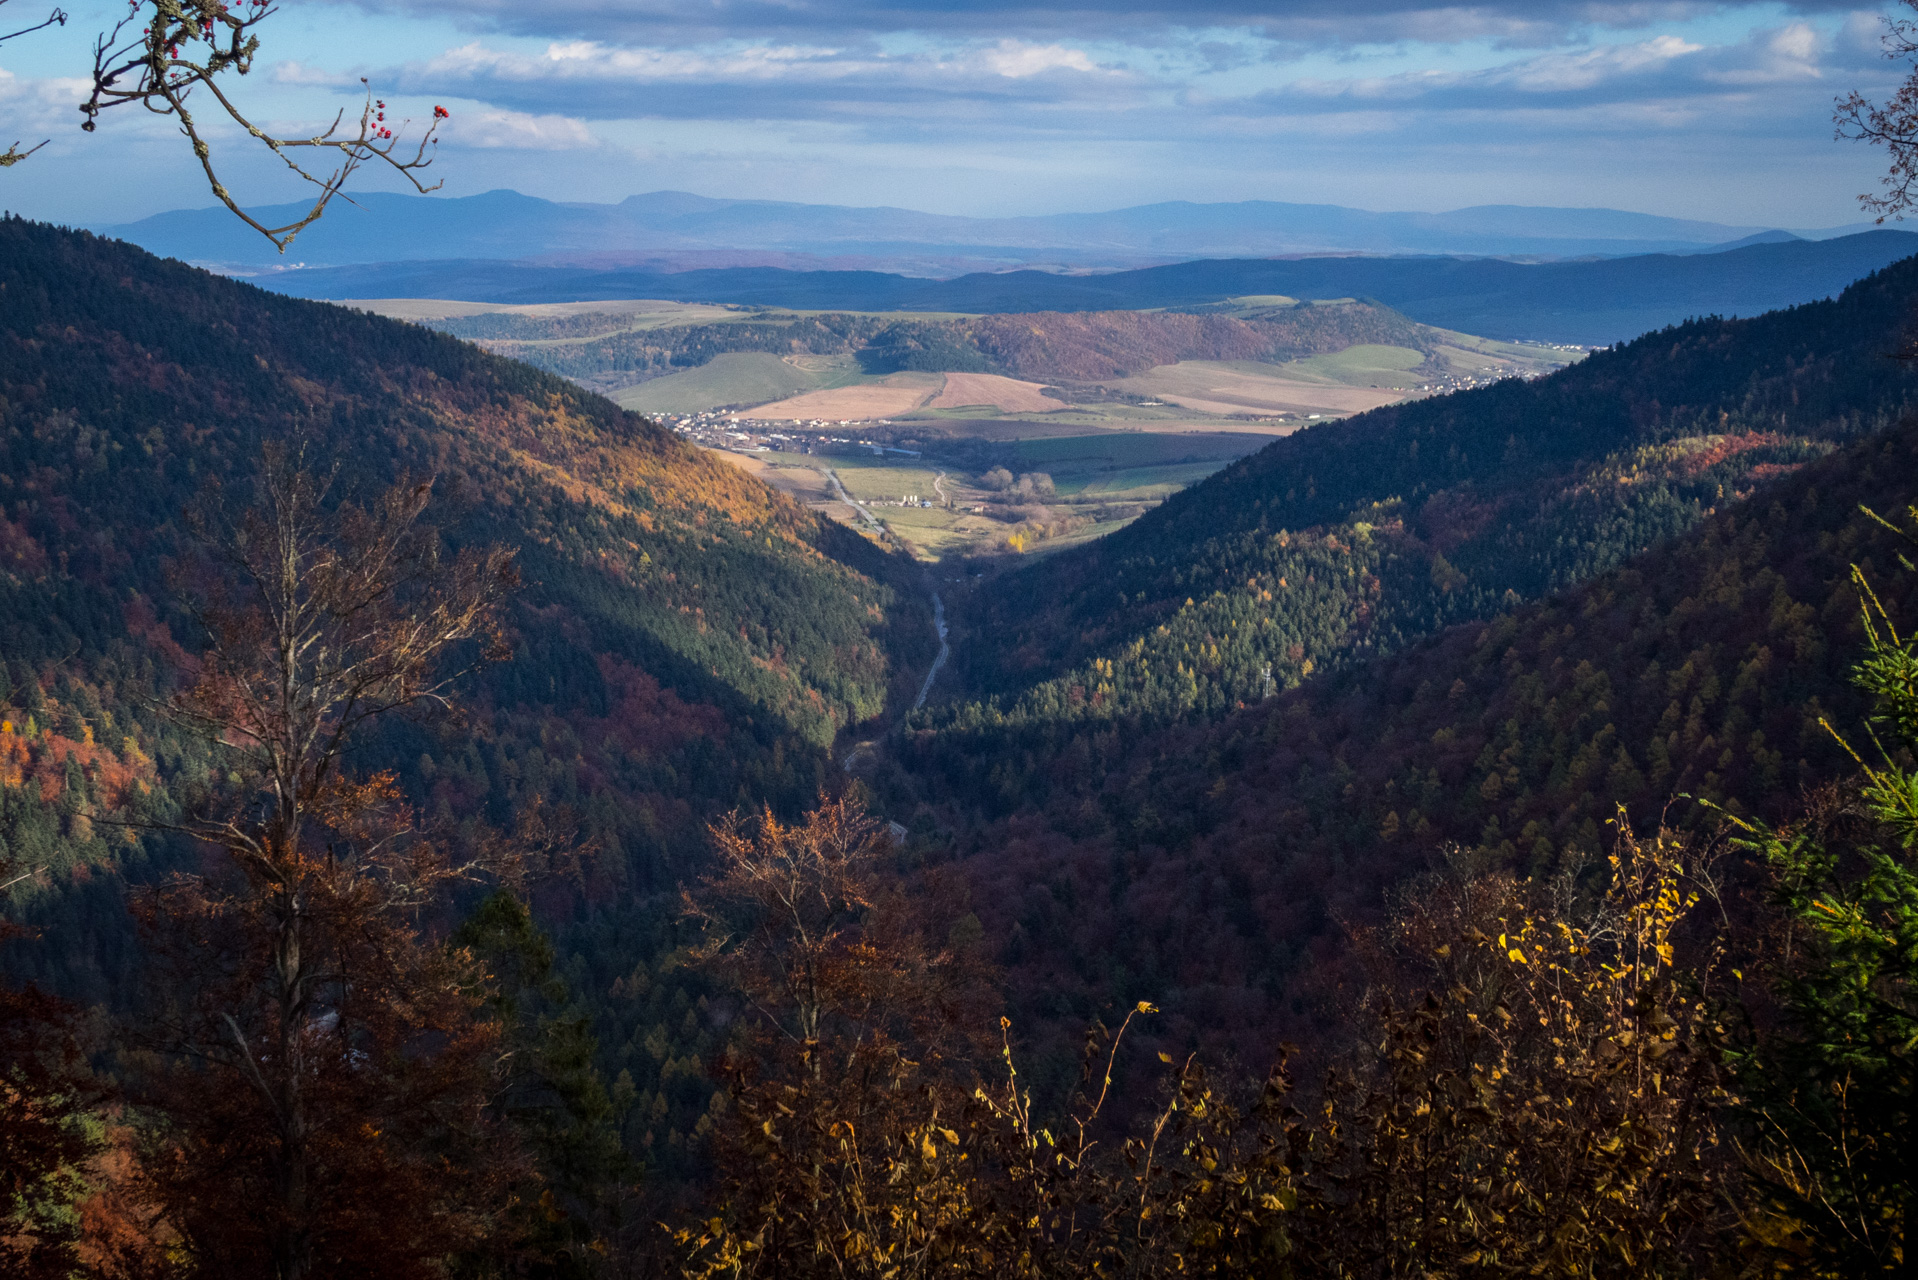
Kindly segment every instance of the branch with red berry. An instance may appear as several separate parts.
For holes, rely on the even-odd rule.
[[[92,94],[81,106],[85,131],[93,131],[103,110],[135,104],[177,121],[217,198],[235,215],[284,251],[301,231],[319,219],[350,177],[364,164],[381,164],[403,176],[422,194],[442,185],[425,183],[420,175],[433,161],[439,128],[451,113],[435,105],[432,120],[416,143],[405,142],[408,119],[389,124],[386,103],[367,90],[356,128],[347,128],[343,110],[325,131],[306,137],[280,137],[256,125],[225,91],[221,77],[250,73],[261,45],[254,28],[278,11],[272,0],[129,0],[129,13],[96,42]],[[239,205],[214,168],[212,150],[193,108],[196,93],[211,99],[216,108],[275,154],[297,176],[319,189],[316,199],[298,220],[276,227],[263,224]],[[316,166],[308,157],[326,159]]]

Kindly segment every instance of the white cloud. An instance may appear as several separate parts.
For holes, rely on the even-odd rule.
[[[1494,83],[1502,82],[1522,91],[1552,93],[1591,89],[1614,79],[1663,69],[1672,60],[1700,52],[1703,47],[1666,34],[1643,42],[1601,48],[1578,53],[1560,53],[1541,56],[1489,77]]]
[[[1595,28],[1630,29],[1696,18],[1739,5],[1739,0],[1441,0],[1076,0],[1061,4],[1032,0],[724,0],[549,0],[530,5],[517,0],[359,0],[362,4],[391,11],[443,15],[523,35],[584,38],[621,43],[696,45],[749,33],[762,38],[786,38],[798,33],[833,32],[832,39],[907,31],[969,38],[1015,31],[1032,38],[1075,40],[1160,36],[1170,31],[1212,29],[1261,30],[1278,39],[1305,42],[1321,48],[1403,41],[1446,43],[1497,41],[1512,47],[1545,47],[1562,41],[1569,32]],[[1801,12],[1847,8],[1842,0],[1785,0]]]
[[[1822,61],[1829,48],[1825,39],[1809,24],[1797,23],[1774,31],[1757,34],[1744,48],[1724,51],[1723,59],[1728,65],[1706,71],[1703,77],[1707,82],[1731,86],[1761,86],[1793,81],[1809,81],[1823,78]]]
[[[283,61],[272,66],[269,78],[273,84],[293,87],[358,88],[358,77],[356,72],[331,70],[312,66],[296,61]]]
[[[554,151],[591,149],[600,144],[584,122],[566,116],[553,114],[537,115],[488,107],[457,112],[441,126],[440,135],[447,145],[491,149],[516,149]]]
[[[1100,70],[1085,51],[1056,44],[1036,45],[1005,38],[994,46],[978,55],[979,61],[996,74],[1010,78],[1022,78],[1057,70],[1066,70],[1095,74]]]
[[[84,134],[79,127],[82,119],[76,109],[92,89],[90,80],[74,77],[22,77],[0,68],[0,132],[0,152],[17,143],[22,150],[48,143],[47,153],[71,150],[101,136]],[[158,128],[150,113],[123,111],[104,116],[102,129],[122,125],[149,139],[173,130]],[[32,169],[20,168],[0,171],[19,180],[31,181]]]
[[[1375,77],[1301,78],[1251,96],[1239,109],[1298,110],[1316,102],[1320,110],[1361,109],[1385,103],[1440,116],[1459,112],[1606,111],[1621,129],[1655,120],[1691,123],[1713,109],[1724,114],[1716,128],[1737,127],[1739,116],[1755,117],[1806,109],[1822,118],[1829,109],[1815,102],[1754,99],[1757,89],[1799,85],[1818,86],[1842,51],[1814,26],[1803,22],[1754,31],[1737,43],[1713,45],[1667,33],[1640,41],[1549,52],[1471,71],[1425,69]]]
[[[704,50],[614,46],[590,40],[555,42],[537,54],[494,48],[476,40],[409,69],[412,75],[424,80],[481,78],[522,82],[569,80],[622,82],[691,81],[707,84],[730,82],[827,82],[858,77],[910,79],[955,78],[985,72],[1014,80],[1056,72],[1107,74],[1082,49],[1004,39],[989,47],[928,54],[857,53],[834,47],[768,43]]]

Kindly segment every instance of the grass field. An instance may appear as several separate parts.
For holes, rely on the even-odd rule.
[[[1317,356],[1268,367],[1280,370],[1285,378],[1299,381],[1367,388],[1404,388],[1417,385],[1417,380],[1410,373],[1427,359],[1423,352],[1410,348],[1366,344],[1352,347],[1336,353]]]
[[[1403,399],[1403,392],[1351,385],[1316,370],[1303,377],[1288,375],[1289,366],[1246,361],[1184,361],[1113,382],[1112,386],[1137,395],[1152,397],[1197,412],[1223,415],[1244,414],[1277,417],[1351,414]]]
[[[1434,329],[1432,331],[1448,349],[1471,356],[1485,357],[1512,365],[1516,371],[1543,372],[1570,364],[1582,357],[1580,352],[1536,344],[1507,342],[1454,331]]]
[[[723,304],[706,304],[640,299],[540,304],[494,304],[431,299],[372,299],[347,301],[342,304],[393,318],[416,321],[465,318],[478,315],[522,316],[530,320],[579,315],[603,315],[625,317],[628,331],[697,324],[721,323],[755,318],[753,312],[741,307]],[[544,340],[557,342],[590,341],[594,338]]]
[[[856,457],[814,457],[814,466],[832,466],[850,496],[864,503],[896,503],[905,497],[916,496],[929,500],[936,499],[934,481],[944,469],[934,466],[902,465],[890,459],[874,459],[870,462]],[[883,518],[891,519],[890,513],[881,513]]]
[[[1217,463],[1242,456],[1262,445],[1248,442],[1242,434],[1163,434],[1143,432],[1104,432],[1099,434],[1022,440],[1014,448],[1022,469],[1047,471],[1061,484],[1107,471],[1184,465],[1197,461]]]
[[[696,412],[724,405],[757,404],[812,390],[820,386],[818,376],[770,353],[724,353],[702,366],[648,381],[615,393],[611,398],[625,408],[641,412],[674,413]]]
[[[772,451],[743,454],[721,451],[723,457],[845,524],[859,525],[856,513],[832,499],[822,471],[831,467],[849,496],[861,503],[923,558],[931,560],[1000,548],[1015,525],[997,517],[975,475],[927,463],[884,457],[790,454]],[[1019,471],[1045,472],[1052,477],[1058,494],[1044,504],[1054,520],[1086,523],[1070,533],[1033,544],[1034,553],[1054,550],[1118,528],[1149,506],[1262,445],[1267,437],[1220,433],[1206,435],[1110,432],[1098,434],[1025,439],[1013,442],[1010,466]],[[921,498],[941,504],[930,508],[900,505],[902,498]],[[941,489],[952,505],[941,503]]]
[[[831,503],[835,506],[845,506],[836,502],[818,459],[801,455],[766,453],[743,454],[721,451],[726,459],[770,484],[810,504]],[[845,517],[849,522],[853,519],[849,510]]]
[[[1252,439],[1243,434],[1163,434],[1138,432],[1021,441],[1015,448],[1020,470],[1043,471],[1052,476],[1059,495],[1086,503],[1157,501],[1211,474],[1226,463],[1264,446],[1264,439]]]

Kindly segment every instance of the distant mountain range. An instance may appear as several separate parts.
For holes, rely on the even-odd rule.
[[[1861,226],[1794,232],[1609,210],[1490,205],[1439,213],[1365,211],[1332,205],[1256,201],[1210,204],[1170,202],[1109,211],[1012,218],[971,218],[892,208],[855,208],[759,200],[724,200],[677,192],[650,192],[613,204],[559,203],[503,189],[459,199],[366,192],[334,203],[323,220],[301,234],[291,256],[311,266],[448,258],[544,260],[540,265],[675,269],[699,267],[867,268],[933,278],[1025,265],[1076,268],[1126,267],[1193,259],[1330,253],[1425,254],[1549,258],[1707,252],[1760,239],[1824,239],[1865,229]],[[247,234],[223,208],[172,211],[126,225],[94,228],[166,256],[229,270],[265,269],[287,265],[265,240]],[[305,207],[286,204],[257,211],[268,222],[294,220]]]
[[[1819,242],[1790,238],[1709,254],[1663,254],[1569,262],[1521,263],[1485,258],[1355,256],[1197,261],[1095,275],[1065,275],[1034,270],[970,274],[941,282],[871,271],[795,271],[761,266],[679,271],[548,266],[480,259],[383,263],[274,273],[255,282],[293,296],[330,299],[413,297],[513,303],[650,298],[828,310],[994,313],[1195,308],[1237,297],[1276,295],[1313,299],[1360,297],[1382,302],[1421,322],[1491,337],[1587,345],[1604,345],[1699,315],[1749,316],[1834,295],[1856,279],[1918,252],[1918,233],[1877,230]]]

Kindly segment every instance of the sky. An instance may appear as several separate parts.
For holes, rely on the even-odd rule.
[[[289,0],[259,29],[263,51],[233,97],[271,130],[311,134],[342,108],[357,113],[362,78],[400,115],[420,120],[441,104],[451,112],[431,175],[453,196],[506,187],[557,200],[608,202],[654,190],[995,216],[1111,209],[1166,200],[1331,203],[1378,210],[1441,210],[1480,204],[1610,207],[1748,226],[1827,227],[1865,220],[1855,200],[1883,171],[1882,152],[1832,139],[1832,100],[1854,89],[1885,97],[1908,70],[1882,56],[1884,6],[1643,0],[1503,0],[1448,5],[1401,0],[480,0]],[[185,142],[168,122],[128,108],[107,114],[93,135],[77,129],[94,38],[127,10],[125,1],[76,0],[65,27],[0,44],[0,142],[47,143],[31,160],[0,172],[0,206],[28,216],[97,227],[212,201]],[[250,205],[298,198],[299,186],[258,146],[230,127],[217,131],[213,158],[228,186]],[[50,0],[0,0],[0,33],[40,20]],[[367,172],[363,187],[400,190],[396,179]]]

